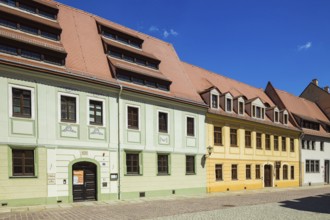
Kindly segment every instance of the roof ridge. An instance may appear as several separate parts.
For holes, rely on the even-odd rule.
[[[120,24],[112,21],[108,19],[92,13],[90,12],[84,11],[80,9],[76,8],[72,6],[67,5],[63,3],[55,1],[52,2],[56,3],[59,7],[59,5],[70,9],[71,10],[73,10],[82,14],[88,15],[92,17],[102,19],[113,24],[114,25],[120,26],[121,28],[128,29],[128,30],[138,34],[140,34],[147,38],[151,38],[155,40],[160,42],[161,43],[167,45],[171,45],[169,46],[173,47],[171,43],[165,41],[155,37],[139,31],[133,29]],[[46,0],[42,0],[44,1]]]
[[[243,84],[250,87],[254,89],[261,90],[263,92],[265,91],[261,88],[258,88],[254,86],[248,84],[232,78],[228,77],[218,73],[216,73],[210,70],[208,70],[190,63],[184,61],[180,61],[182,62],[193,67],[195,67],[204,71],[208,72],[208,73],[223,77],[230,80],[234,81],[238,83]]]

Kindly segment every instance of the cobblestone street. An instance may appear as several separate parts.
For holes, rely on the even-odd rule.
[[[330,219],[330,186],[315,187],[288,189],[268,189],[256,191],[232,192],[209,194],[211,195],[183,197],[177,196],[162,198],[145,198],[137,200],[102,202],[88,202],[47,206],[20,207],[14,208],[4,207],[0,209],[0,219],[81,219],[155,219],[220,219],[262,219]]]

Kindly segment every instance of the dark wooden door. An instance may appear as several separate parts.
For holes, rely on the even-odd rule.
[[[96,196],[97,191],[96,190],[97,183],[96,172],[96,165],[92,163],[86,162],[81,162],[73,165],[73,174],[72,178],[73,190],[73,201],[94,201],[97,199]]]
[[[271,187],[272,185],[272,177],[271,166],[269,165],[265,165],[264,168],[264,186],[267,187]]]
[[[324,175],[325,179],[324,182],[328,184],[329,184],[329,160],[325,160],[324,169],[324,173],[325,171]]]

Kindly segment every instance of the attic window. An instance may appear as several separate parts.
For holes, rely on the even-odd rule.
[[[318,123],[306,120],[302,120],[302,127],[305,128],[315,130],[320,130],[320,125]]]
[[[240,115],[244,115],[244,102],[240,101],[238,103],[238,112]]]
[[[288,123],[288,114],[285,113],[283,116],[284,117],[283,121],[286,126]]]
[[[264,108],[259,106],[254,105],[252,106],[253,110],[253,117],[256,118],[260,119],[264,119],[264,115],[265,111]]]
[[[142,46],[143,40],[118,31],[107,27],[101,26],[101,34],[105,37],[115,41],[134,47],[139,49],[143,47]]]
[[[212,105],[211,103],[212,108],[213,108],[217,109],[218,107],[218,96],[213,94],[212,95]]]
[[[230,98],[226,98],[226,112],[232,112],[232,99]]]
[[[112,57],[124,60],[128,62],[134,63],[139,65],[148,67],[154,69],[159,69],[159,61],[151,59],[152,58],[145,57],[141,55],[136,54],[111,46],[109,46],[107,53]]]
[[[279,113],[280,112],[276,111],[274,113],[274,122],[277,123],[279,122]]]
[[[25,1],[19,0],[21,1],[15,0],[0,0],[0,3],[6,4],[6,5],[20,9],[20,10],[35,14],[49,19],[56,20],[57,18],[57,10],[53,8],[50,8],[44,5],[34,4],[33,3],[31,4],[32,1]]]

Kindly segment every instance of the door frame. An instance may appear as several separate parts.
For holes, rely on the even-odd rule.
[[[68,166],[69,171],[68,172],[68,180],[67,182],[69,191],[68,198],[69,202],[72,203],[73,203],[73,165],[80,162],[86,162],[93,163],[96,167],[96,201],[99,201],[101,197],[101,181],[100,174],[101,174],[100,170],[100,166],[98,162],[96,160],[88,158],[80,158],[70,162]]]
[[[264,189],[266,187],[265,184],[265,167],[268,166],[270,167],[270,174],[269,172],[270,178],[270,182],[271,180],[270,186],[266,186],[269,187],[273,187],[274,185],[274,174],[273,176],[274,168],[272,167],[275,167],[271,164],[264,164],[263,169],[263,185]]]

